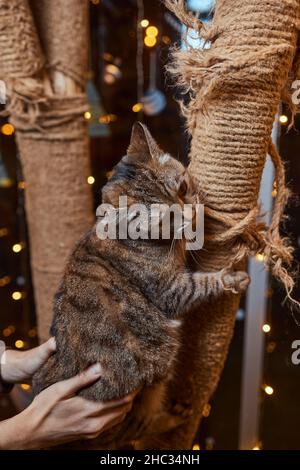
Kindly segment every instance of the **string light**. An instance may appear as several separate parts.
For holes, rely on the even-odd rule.
[[[7,228],[1,228],[0,231],[0,237],[3,237],[8,235],[8,233],[9,233]]]
[[[262,262],[264,261],[264,255],[259,253],[258,253],[255,258],[256,258],[257,261]]]
[[[24,341],[19,339],[20,340],[16,340],[15,343],[15,347],[18,349],[22,349],[25,345]]]
[[[200,445],[198,444],[194,444],[192,450],[196,450],[194,451],[200,450]]]
[[[5,276],[1,278],[0,279],[0,287],[3,287],[7,285],[11,282],[11,277],[9,276]]]
[[[99,122],[103,124],[108,124],[117,120],[117,115],[113,114],[106,114],[108,115],[103,115],[99,117]]]
[[[205,404],[203,408],[202,415],[204,417],[208,417],[210,414],[211,409],[211,405],[209,404]]]
[[[9,123],[4,124],[1,128],[1,131],[4,135],[9,136],[13,135],[13,134],[15,130],[13,125]]]
[[[213,450],[213,449],[215,445],[215,441],[213,437],[207,437],[205,441],[206,449],[207,450]]]
[[[88,176],[87,178],[87,182],[89,185],[93,185],[95,182],[95,178],[92,176]]]
[[[4,329],[2,333],[4,337],[8,337],[9,336],[15,332],[15,328],[14,325],[10,325]]]
[[[251,449],[253,450],[260,450],[260,449],[259,445],[256,445],[256,446]]]
[[[0,183],[0,187],[4,188],[8,188],[12,186],[13,186],[13,180],[10,178],[5,178],[1,179]]]
[[[264,324],[262,327],[263,332],[265,333],[269,333],[271,330],[271,326],[268,324]]]
[[[149,20],[147,19],[143,19],[140,23],[140,25],[144,28],[146,28],[149,24]]]
[[[153,26],[149,26],[146,30],[146,34],[148,37],[152,37],[156,38],[159,32],[157,27]]]
[[[92,116],[91,112],[90,111],[86,111],[84,114],[84,118],[87,120],[90,120]]]
[[[113,59],[112,53],[111,55],[109,52],[104,52],[103,55],[103,59],[107,61],[112,61]]]
[[[18,188],[24,190],[26,185],[25,182],[26,181],[20,181],[18,184]]]
[[[163,35],[162,38],[162,42],[167,45],[169,45],[171,42],[171,40],[169,36]]]
[[[288,120],[288,117],[285,115],[280,115],[279,118],[279,122],[282,124],[287,124]]]
[[[148,36],[147,35],[144,39],[144,42],[147,47],[154,47],[157,42],[157,41],[156,37]]]
[[[13,245],[12,248],[12,249],[14,253],[18,253],[22,251],[23,247],[21,243],[17,243]]]
[[[16,291],[12,293],[12,296],[13,300],[17,300],[15,301],[22,299],[22,293],[18,291]]]
[[[28,384],[21,384],[21,388],[26,391],[27,390],[28,390],[32,387]]]
[[[120,69],[117,65],[110,63],[105,66],[104,79],[105,83],[109,84],[113,84],[114,83],[122,77],[122,74]]]
[[[136,113],[137,113],[142,110],[142,105],[141,103],[137,103],[132,106],[132,111]]]
[[[268,395],[272,395],[274,393],[274,389],[269,385],[265,385],[264,388],[265,393]]]
[[[269,353],[273,353],[273,351],[274,351],[276,347],[276,343],[273,341],[272,341],[268,343],[266,349],[268,354]]]
[[[95,4],[93,5],[98,5],[100,2],[100,0],[91,0],[91,3]]]
[[[28,331],[28,336],[31,338],[33,338],[37,336],[37,332],[36,328],[33,328]]]

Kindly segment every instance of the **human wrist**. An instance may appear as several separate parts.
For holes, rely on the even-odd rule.
[[[30,418],[26,412],[28,410],[24,410],[24,411],[15,416],[4,421],[0,422],[0,450],[23,450],[33,448],[32,429]]]

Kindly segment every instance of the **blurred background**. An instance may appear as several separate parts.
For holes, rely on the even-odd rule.
[[[176,99],[183,98],[165,72],[170,45],[176,43],[184,47],[182,39],[184,32],[180,24],[163,6],[159,0],[90,0],[90,66],[87,92],[90,110],[84,114],[89,126],[92,173],[86,181],[93,189],[95,208],[99,204],[101,188],[112,168],[125,153],[128,146],[132,124],[139,118],[146,123],[162,148],[186,163],[189,145]],[[234,335],[226,365],[217,391],[212,400],[203,410],[203,421],[195,442],[195,448],[214,450],[246,448],[248,442],[255,442],[254,449],[299,449],[300,402],[298,396],[300,366],[292,355],[300,345],[300,314],[290,312],[287,306],[282,305],[284,294],[275,283],[269,281],[259,257],[250,264],[250,271],[256,278],[238,313]],[[1,118],[0,127],[0,337],[8,346],[22,350],[37,345],[36,321],[29,260],[30,256],[24,208],[24,193],[26,189],[15,143],[13,126]],[[298,199],[300,188],[300,164],[299,159],[300,137],[300,120],[296,119],[294,129],[288,131],[290,116],[288,110],[282,108],[276,119],[274,136],[286,165],[288,183],[294,194],[288,212],[289,217],[284,229],[292,238],[296,247],[295,266],[299,261],[300,225]],[[0,420],[12,416],[23,403],[30,388],[23,383],[14,394],[14,400],[8,397],[0,397]],[[198,11],[203,21],[210,21],[213,0],[194,0],[189,2],[190,9]],[[273,171],[269,167],[264,185],[270,184],[268,177]],[[189,40],[197,46],[191,34]],[[294,294],[299,299],[299,288]]]

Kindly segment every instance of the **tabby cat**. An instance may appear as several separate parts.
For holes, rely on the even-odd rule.
[[[99,437],[102,442],[112,442],[113,437],[118,440],[129,428],[131,437],[139,437],[144,425],[149,427],[149,422],[163,415],[164,390],[171,374],[180,341],[180,325],[183,315],[194,305],[209,296],[218,295],[225,290],[240,292],[248,286],[249,278],[245,272],[226,271],[209,273],[193,272],[187,266],[183,240],[179,240],[171,246],[172,240],[99,239],[96,233],[96,224],[77,244],[69,260],[54,303],[54,317],[50,334],[56,337],[57,351],[34,377],[35,394],[57,381],[71,377],[96,362],[100,362],[104,374],[97,382],[80,392],[81,396],[94,400],[108,400],[121,397],[136,389],[143,388],[135,400],[134,408],[123,424]],[[160,150],[145,125],[137,122],[133,127],[130,145],[126,155],[114,169],[112,176],[103,189],[102,194],[103,202],[118,206],[120,195],[126,195],[129,203],[144,203],[147,207],[152,203],[173,203],[195,202],[197,198],[190,176],[182,164]]]

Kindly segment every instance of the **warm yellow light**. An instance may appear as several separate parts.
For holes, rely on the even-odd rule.
[[[37,336],[37,332],[36,328],[33,328],[28,331],[28,335],[31,339],[32,338]]]
[[[4,237],[5,236],[9,234],[7,233],[9,233],[7,228],[1,228],[0,231],[0,237]]]
[[[266,349],[268,353],[272,353],[275,349],[276,347],[276,343],[273,341],[272,341],[268,343]]]
[[[120,71],[119,67],[114,64],[107,64],[105,68],[106,72],[113,75],[117,77],[118,76],[120,75]]]
[[[200,450],[200,448],[199,444],[194,444],[192,450]]]
[[[99,4],[100,2],[100,0],[91,0],[91,2],[95,5]]]
[[[22,249],[22,244],[18,243],[16,244],[14,244],[12,248],[12,249],[15,253],[19,253]]]
[[[25,184],[26,186],[25,181],[20,181],[18,184],[18,188],[21,189],[25,189]]]
[[[268,333],[270,332],[271,328],[272,327],[268,324],[264,324],[262,327],[263,332]]]
[[[268,395],[272,395],[274,393],[274,389],[270,386],[268,385],[267,384],[264,388],[265,393]]]
[[[260,448],[257,444],[256,446],[251,449],[253,450],[260,450]]]
[[[0,287],[3,287],[10,283],[11,279],[9,276],[5,276],[1,278],[0,279]]]
[[[117,120],[117,115],[113,114],[106,114],[108,115],[103,115],[98,118],[100,119],[98,119],[101,124],[108,124]]]
[[[12,296],[13,300],[20,300],[22,297],[22,293],[18,291],[16,291],[12,293]]]
[[[24,390],[29,390],[31,388],[29,384],[21,384],[21,388]]]
[[[92,116],[90,111],[86,111],[84,114],[84,117],[86,120],[90,120]]]
[[[9,328],[5,328],[2,333],[4,337],[7,337],[11,335],[12,333],[12,332]]]
[[[25,344],[24,341],[20,340],[16,340],[15,343],[15,347],[19,349],[23,348]]]
[[[136,113],[140,111],[141,111],[142,107],[142,104],[141,103],[137,103],[132,106],[132,111]]]
[[[264,255],[259,253],[259,254],[256,255],[256,260],[260,262],[263,262],[264,260]]]
[[[211,409],[211,405],[209,404],[205,404],[203,408],[202,415],[204,417],[208,417],[210,414]]]
[[[9,336],[15,332],[15,327],[14,325],[10,325],[6,327],[3,331],[3,333],[2,331],[4,337],[8,337]]]
[[[147,47],[151,47],[155,46],[156,42],[157,42],[156,37],[147,36],[144,38],[144,42]]]
[[[149,25],[149,20],[147,19],[143,19],[140,24],[141,24],[142,27],[145,28]]]
[[[286,124],[288,121],[288,117],[285,115],[280,115],[279,118],[279,122],[282,124]]]
[[[9,136],[11,136],[14,132],[14,126],[12,124],[8,123],[5,124],[1,127],[1,131],[4,135]]]
[[[87,179],[87,183],[91,185],[95,183],[95,178],[92,176],[88,176]]]
[[[8,188],[12,186],[13,184],[13,180],[10,178],[5,178],[5,177],[1,179],[0,183],[0,187],[4,188]]]
[[[149,26],[146,30],[146,35],[149,37],[156,38],[158,34],[158,32],[159,32],[157,27],[153,26]]]
[[[169,36],[164,35],[163,37],[162,35],[162,41],[163,43],[168,45],[169,44],[171,43],[171,40]]]

